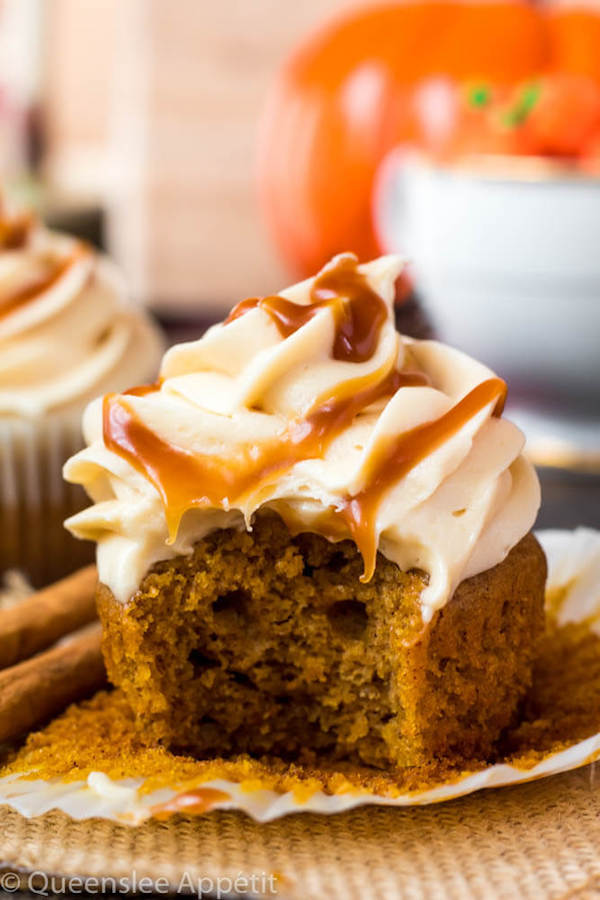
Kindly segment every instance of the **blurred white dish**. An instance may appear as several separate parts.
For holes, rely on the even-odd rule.
[[[534,161],[522,168],[485,165],[475,169],[433,167],[423,160],[394,151],[383,165],[375,192],[375,219],[383,249],[387,252],[401,250],[412,258],[417,286],[441,339],[477,356],[505,377],[532,388],[591,399],[600,397],[600,179],[553,174]]]

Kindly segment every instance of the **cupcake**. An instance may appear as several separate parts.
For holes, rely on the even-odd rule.
[[[61,522],[84,503],[83,491],[65,484],[61,475],[63,462],[82,446],[81,412],[94,396],[154,377],[163,347],[160,333],[144,312],[128,303],[121,278],[114,266],[84,243],[69,236],[47,230],[28,215],[11,217],[4,213],[0,221],[0,521],[0,572],[9,568],[20,568],[36,586],[61,576],[88,558],[83,546],[66,534]]]
[[[362,266],[349,254],[336,257],[316,277],[267,298],[245,300],[200,340],[169,349],[157,384],[93,402],[84,416],[87,447],[66,463],[65,478],[85,487],[94,504],[66,522],[74,535],[96,541],[100,582],[98,600],[109,677],[126,693],[143,741],[202,756],[245,753],[312,762],[339,760],[385,768],[414,765],[441,758],[467,758],[487,753],[514,716],[530,680],[537,639],[542,631],[546,566],[543,552],[531,531],[541,498],[536,474],[522,454],[523,435],[501,416],[506,387],[486,366],[438,342],[405,338],[394,329],[394,285],[403,265],[398,257],[385,257]]]

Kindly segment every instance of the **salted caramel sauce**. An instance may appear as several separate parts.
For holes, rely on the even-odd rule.
[[[110,394],[105,396],[103,403],[103,434],[106,447],[124,458],[138,471],[150,480],[160,494],[164,506],[170,540],[174,541],[182,515],[189,509],[210,507],[224,509],[240,504],[244,497],[303,460],[322,457],[333,439],[349,426],[355,417],[377,401],[391,397],[399,388],[430,384],[427,377],[419,372],[402,373],[392,369],[373,382],[373,372],[366,378],[353,379],[344,386],[343,395],[335,394],[322,398],[306,416],[292,421],[281,435],[263,445],[248,444],[230,456],[222,457],[215,454],[196,454],[163,439],[146,426],[135,414],[122,395]],[[133,393],[138,396],[158,388],[133,388]]]
[[[34,225],[34,216],[30,213],[24,213],[17,216],[9,217],[0,216],[0,250],[14,250],[23,248],[27,244]]]
[[[33,279],[9,295],[4,297],[0,296],[0,319],[4,318],[31,302],[58,283],[68,270],[88,252],[86,247],[81,243],[67,258],[59,260],[48,260],[44,273]]]
[[[159,391],[162,383],[162,379],[158,379],[155,383],[140,385],[132,387],[124,391],[122,395],[137,396],[143,397]]]
[[[347,382],[329,396],[320,398],[308,414],[290,422],[279,436],[261,445],[247,444],[224,458],[215,454],[197,454],[161,438],[143,423],[121,395],[106,395],[103,407],[103,431],[105,447],[124,458],[154,485],[163,502],[170,542],[174,542],[182,516],[188,509],[242,507],[244,499],[301,461],[323,457],[332,441],[350,425],[356,416],[375,403],[394,395],[399,388],[431,384],[422,372],[399,372],[394,369],[372,373]],[[489,403],[495,401],[495,414],[501,414],[507,386],[499,379],[490,379],[476,387],[443,416],[401,434],[382,449],[372,463],[365,487],[356,495],[347,497],[338,507],[326,511],[325,530],[339,540],[343,530],[353,537],[365,561],[363,580],[369,580],[374,571],[377,549],[376,514],[384,493]],[[331,354],[338,360],[361,362],[373,357],[387,312],[385,304],[358,270],[353,256],[341,256],[314,280],[310,304],[297,304],[279,296],[245,299],[230,312],[226,325],[255,308],[263,308],[271,317],[283,338],[287,338],[325,307],[332,308],[336,330]],[[129,393],[140,397],[160,389],[160,383],[131,389]]]
[[[174,796],[171,800],[153,806],[151,810],[152,816],[159,821],[165,821],[175,814],[198,815],[203,814],[209,811],[219,804],[232,799],[229,793],[214,788],[200,787]]]
[[[418,426],[395,437],[372,462],[365,486],[359,493],[348,498],[338,510],[346,522],[351,535],[363,557],[365,568],[361,581],[369,581],[375,569],[378,540],[376,525],[377,512],[384,493],[404,477],[420,462],[456,433],[471,419],[490,403],[495,403],[494,415],[501,416],[506,395],[506,385],[500,378],[493,378],[480,383],[448,411],[437,419]]]
[[[314,281],[311,290],[309,304],[298,304],[277,295],[260,298],[248,298],[235,306],[225,321],[226,325],[253,309],[259,308],[267,312],[285,339],[304,325],[324,308],[331,308],[335,323],[335,334],[332,351],[333,358],[340,361],[363,362],[371,358],[376,350],[380,331],[387,317],[387,308],[379,294],[370,287],[367,280],[358,270],[357,260],[351,256],[341,256],[332,264],[324,268]]]

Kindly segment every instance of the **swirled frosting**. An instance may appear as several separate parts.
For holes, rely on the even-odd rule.
[[[26,216],[0,220],[0,416],[37,417],[49,411],[78,411],[95,396],[141,378],[152,378],[158,367],[163,348],[159,332],[142,311],[128,302],[118,270],[105,258],[97,254],[87,245],[69,236],[48,230]]]
[[[461,580],[499,563],[533,525],[540,499],[537,475],[522,455],[523,435],[500,415],[506,387],[489,369],[463,354],[437,342],[411,340],[395,331],[393,312],[394,285],[404,263],[393,255],[361,266],[349,253],[335,258],[315,277],[271,297],[242,301],[224,323],[212,327],[201,340],[172,347],[164,357],[158,384],[102,398],[89,406],[83,423],[88,446],[65,465],[65,478],[84,486],[95,504],[66,522],[76,536],[97,540],[100,579],[124,602],[154,562],[192,551],[194,543],[212,530],[227,527],[251,528],[253,513],[266,507],[280,514],[293,532],[314,531],[334,540],[353,538],[364,558],[364,580],[372,575],[377,550],[404,569],[416,567],[428,572],[429,582],[421,597],[425,621],[444,604]]]

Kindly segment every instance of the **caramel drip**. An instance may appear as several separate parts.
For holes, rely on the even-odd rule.
[[[167,802],[153,806],[151,810],[152,816],[159,821],[163,821],[176,814],[197,815],[206,813],[220,803],[231,800],[231,794],[217,789],[206,787],[201,787],[177,795]]]
[[[153,383],[135,386],[123,391],[123,395],[136,396],[142,397],[159,391],[163,380],[159,380]]]
[[[87,251],[82,248],[78,248],[68,257],[53,265],[46,274],[33,280],[4,299],[0,299],[0,319],[4,318],[31,302],[58,283],[66,273]]]
[[[350,256],[342,256],[334,265],[326,267],[315,280],[312,287],[309,304],[298,304],[277,295],[263,298],[248,298],[235,306],[225,321],[226,325],[253,309],[260,308],[269,314],[283,338],[287,338],[310,320],[323,308],[332,308],[335,321],[335,335],[332,348],[333,358],[341,361],[363,362],[371,358],[376,350],[380,331],[386,319],[387,311],[384,301],[369,285],[366,278],[358,272],[356,259]]]
[[[495,402],[494,415],[501,415],[506,395],[506,385],[501,379],[495,378],[481,383],[442,416],[399,435],[384,449],[373,463],[365,486],[361,492],[348,498],[339,511],[345,520],[352,536],[363,557],[365,570],[361,580],[369,581],[375,569],[378,540],[376,530],[376,515],[384,493],[394,484],[403,478],[420,462],[434,451],[491,402]]]
[[[3,250],[14,250],[23,248],[27,243],[34,224],[34,218],[32,214],[28,213],[10,218],[0,218],[0,248]]]
[[[215,455],[193,453],[159,437],[140,420],[120,395],[105,395],[103,410],[103,434],[106,447],[124,458],[138,471],[147,477],[159,492],[164,506],[170,538],[174,539],[182,516],[187,509],[208,507],[225,509],[233,505],[240,505],[244,497],[303,460],[322,457],[332,440],[346,428],[359,413],[380,399],[391,396],[400,388],[428,384],[427,377],[420,373],[401,373],[394,370],[374,384],[365,385],[365,379],[355,379],[344,386],[344,397],[333,395],[323,398],[305,418],[292,421],[282,436],[261,446],[251,444],[241,448],[234,455],[225,458]],[[139,397],[144,389],[133,389]]]

